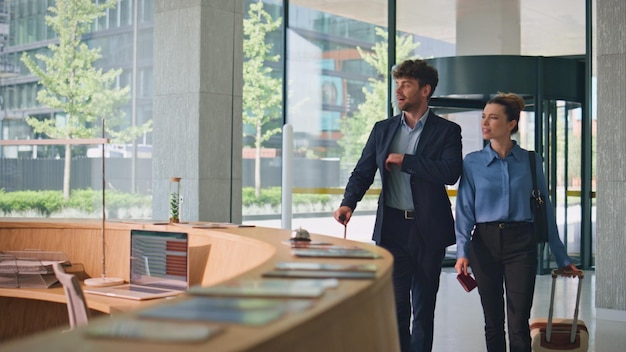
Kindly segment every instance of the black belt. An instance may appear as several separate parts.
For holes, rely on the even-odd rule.
[[[498,227],[500,230],[526,226],[530,226],[533,224],[530,222],[488,222],[484,223],[480,223],[476,225],[481,225],[489,227]]]
[[[403,210],[391,207],[385,207],[389,210],[401,214],[405,220],[414,220],[415,218],[415,211],[413,210]]]

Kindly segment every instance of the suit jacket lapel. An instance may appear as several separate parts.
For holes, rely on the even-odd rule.
[[[391,143],[397,132],[397,130],[400,126],[400,115],[396,115],[389,120],[391,120],[387,127],[387,131],[384,131],[383,148],[385,155],[386,156],[389,152],[389,150]]]
[[[415,155],[417,156],[421,155],[425,147],[429,144],[431,139],[435,136],[438,123],[437,116],[430,110],[428,117],[421,133],[419,142],[416,149]]]

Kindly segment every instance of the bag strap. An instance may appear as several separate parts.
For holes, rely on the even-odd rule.
[[[533,151],[528,151],[529,155],[529,160],[530,168],[531,172],[532,184],[531,196],[537,200],[537,201],[542,202],[540,198],[541,197],[541,193],[537,185],[537,177],[536,158],[536,153]]]
[[[535,151],[528,151],[532,182],[531,197],[535,200],[531,202],[531,207],[533,211],[533,215],[536,211],[534,203],[541,204],[544,202],[541,196],[541,192],[537,185],[537,169],[536,165],[537,157]],[[545,243],[541,240],[540,244],[542,245]],[[541,247],[541,251],[543,251],[543,247]]]
[[[535,152],[533,151],[528,151],[529,155],[529,161],[531,173],[532,181],[533,193],[537,190],[536,169],[536,159]]]

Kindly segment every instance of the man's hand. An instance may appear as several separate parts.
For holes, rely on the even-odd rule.
[[[350,207],[346,206],[342,206],[336,210],[335,211],[333,215],[336,221],[345,226],[347,225],[347,224],[350,220],[352,214],[352,210]]]
[[[390,153],[392,154],[389,154],[385,162],[385,169],[390,172],[391,166],[392,165],[396,165],[400,167],[402,166],[403,158],[404,158],[404,154],[394,153]]]

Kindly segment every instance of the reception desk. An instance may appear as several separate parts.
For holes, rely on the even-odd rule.
[[[327,290],[308,310],[288,313],[276,321],[260,326],[219,323],[224,329],[220,334],[200,343],[180,345],[187,351],[399,351],[392,286],[392,256],[382,248],[372,245],[314,234],[311,239],[342,245],[358,245],[381,255],[381,259],[314,259],[320,262],[345,263],[375,263],[378,267],[375,280],[340,280],[338,287]],[[258,227],[244,227],[208,228],[204,223],[159,225],[147,222],[107,222],[105,227],[107,276],[120,277],[127,281],[130,246],[129,235],[131,229],[185,232],[189,234],[190,256],[190,279],[196,284],[207,286],[243,278],[258,279],[278,261],[312,261],[293,257],[289,246],[282,242],[291,236],[288,230]],[[63,333],[68,328],[64,294],[62,288],[40,289],[0,288],[0,304],[4,317],[0,323],[0,349],[4,351],[111,351],[134,351],[138,350],[167,351],[181,347],[165,343],[88,338],[85,334],[85,326]],[[1,219],[0,224],[0,251],[32,249],[65,252],[74,266],[81,267],[79,277],[100,277],[102,271],[101,222],[85,220],[31,220]],[[112,324],[120,320],[135,319],[138,312],[156,305],[166,305],[185,296],[172,300],[153,300],[141,302],[86,294],[87,303],[92,313],[89,326]]]

